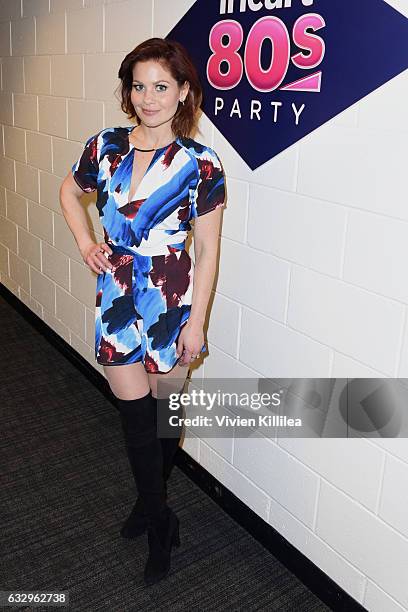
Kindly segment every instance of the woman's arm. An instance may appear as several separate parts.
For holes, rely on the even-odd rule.
[[[180,360],[178,365],[189,365],[191,356],[200,354],[204,341],[203,327],[215,276],[218,252],[219,236],[221,221],[221,206],[209,213],[196,217],[194,223],[194,242],[195,262],[192,304],[189,319],[182,329],[177,346],[177,355],[181,355],[184,349],[184,354]]]
[[[96,251],[101,247],[111,254],[112,252],[107,245],[104,248],[102,243],[99,247],[92,238],[90,232],[87,222],[85,211],[80,201],[80,198],[84,192],[78,185],[73,177],[72,172],[69,172],[62,184],[60,190],[60,203],[63,215],[70,229],[73,234],[84,262],[95,272],[99,274],[112,266],[103,253]]]

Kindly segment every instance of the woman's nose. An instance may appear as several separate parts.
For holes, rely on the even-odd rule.
[[[144,97],[144,102],[148,104],[148,103],[156,101],[155,100],[155,94],[154,90],[147,90]]]

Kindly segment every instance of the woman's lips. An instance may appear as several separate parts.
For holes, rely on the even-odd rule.
[[[148,115],[150,115],[148,116],[153,115],[159,112],[160,111],[154,111],[143,109],[142,109],[144,114]]]

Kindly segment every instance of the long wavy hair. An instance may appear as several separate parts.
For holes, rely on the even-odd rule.
[[[159,61],[170,73],[181,87],[187,80],[189,84],[189,90],[183,105],[181,101],[172,122],[172,129],[177,137],[190,137],[198,128],[199,111],[202,100],[202,90],[197,71],[185,47],[176,41],[154,37],[143,42],[125,56],[121,64],[118,75],[120,82],[118,90],[122,110],[127,114],[129,119],[136,118],[137,126],[141,123],[131,101],[131,97],[133,78],[133,68],[136,63],[151,60]]]

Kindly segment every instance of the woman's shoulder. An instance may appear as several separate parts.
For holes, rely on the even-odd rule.
[[[188,137],[180,137],[178,140],[182,145],[190,154],[193,157],[197,160],[204,160],[211,161],[217,165],[221,165],[220,160],[217,154],[214,149],[207,145],[199,142],[198,141]]]

